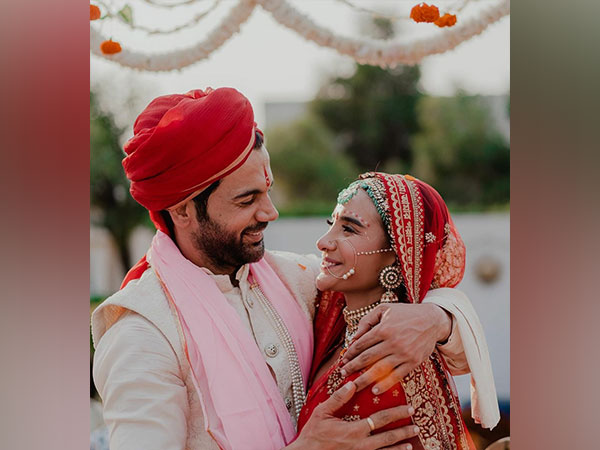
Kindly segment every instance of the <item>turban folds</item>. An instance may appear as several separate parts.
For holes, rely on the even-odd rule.
[[[254,144],[256,126],[253,111],[248,99],[232,87],[204,90],[193,90],[185,94],[166,95],[154,99],[139,116],[134,125],[134,135],[124,146],[126,156],[123,161],[125,172],[131,183],[130,192],[135,200],[152,212],[164,210],[192,197],[214,182],[233,172],[245,162]],[[156,224],[156,214],[151,215]]]

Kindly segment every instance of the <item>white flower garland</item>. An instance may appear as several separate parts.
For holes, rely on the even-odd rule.
[[[483,32],[487,26],[510,14],[510,0],[501,0],[479,13],[476,17],[447,29],[435,29],[435,36],[406,43],[397,43],[365,39],[356,39],[340,36],[312,22],[309,17],[299,12],[284,0],[240,0],[215,30],[210,33],[206,39],[189,48],[158,54],[131,51],[124,48],[122,52],[112,55],[103,55],[99,49],[101,41],[109,39],[91,26],[91,50],[94,54],[116,62],[124,66],[151,71],[165,71],[182,68],[206,58],[232,36],[249,17],[255,7],[259,4],[275,18],[278,22],[319,45],[334,49],[341,54],[350,56],[359,63],[392,67],[398,64],[416,64],[429,55],[443,53],[454,48],[463,42]]]
[[[106,55],[101,52],[100,47],[101,43],[109,38],[91,26],[90,43],[92,53],[128,67],[150,71],[168,71],[182,68],[208,57],[211,53],[225,43],[231,36],[239,31],[241,25],[246,22],[256,5],[255,0],[242,0],[237,4],[214,30],[208,35],[206,39],[189,48],[162,53],[153,54],[129,50],[125,48],[120,52],[113,55]]]

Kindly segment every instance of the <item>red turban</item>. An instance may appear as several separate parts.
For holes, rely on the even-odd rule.
[[[214,90],[209,88],[205,91],[195,89],[187,93],[161,96],[152,101],[139,116],[134,125],[134,136],[125,144],[124,149],[127,154],[123,161],[126,176],[131,181],[130,192],[134,199],[149,210],[152,218],[158,228],[166,232],[158,211],[172,207],[194,196],[214,182],[233,172],[245,162],[254,144],[255,126],[253,110],[247,98],[233,88],[221,88]]]
[[[134,125],[134,136],[125,144],[124,149],[127,155],[122,162],[126,175],[131,182],[130,191],[134,199],[150,211],[150,216],[157,228],[170,234],[159,212],[192,198],[214,182],[233,172],[245,162],[254,146],[256,126],[252,107],[247,98],[233,88],[221,88],[214,90],[209,88],[204,91],[192,90],[185,94],[166,95],[154,99],[138,117]],[[139,278],[148,266],[144,256],[128,273],[122,285],[133,279]]]

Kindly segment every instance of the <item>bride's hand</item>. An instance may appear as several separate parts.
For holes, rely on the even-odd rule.
[[[409,444],[399,444],[399,442],[417,435],[418,428],[413,425],[398,428],[371,436],[371,431],[398,420],[408,418],[414,412],[413,408],[406,405],[379,411],[371,415],[369,419],[363,419],[356,421],[345,421],[332,415],[352,398],[357,389],[353,382],[349,382],[333,393],[331,397],[316,407],[297,439],[284,449],[291,450],[330,450],[344,449],[353,450],[373,450],[381,448],[403,450],[409,450],[413,447]]]
[[[376,382],[378,383],[372,388],[375,395],[384,392],[403,379],[406,375],[429,357],[438,343],[448,338],[452,327],[451,317],[441,308],[433,304],[406,304],[394,303],[380,305],[361,319],[356,335],[356,339],[344,355],[344,364],[341,368],[342,374],[346,376],[365,368],[370,368],[355,380],[358,391]]]

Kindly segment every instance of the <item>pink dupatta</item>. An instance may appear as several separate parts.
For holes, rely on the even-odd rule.
[[[155,271],[170,301],[175,308],[185,337],[186,354],[193,372],[193,380],[199,396],[204,416],[205,428],[223,449],[236,449],[279,450],[295,437],[295,430],[288,411],[275,381],[254,339],[243,324],[235,309],[229,304],[212,279],[207,273],[184,257],[171,239],[163,232],[157,231],[148,254],[148,261]],[[312,325],[289,291],[264,259],[250,265],[250,271],[264,293],[281,317],[291,336],[295,347],[305,383],[309,372],[313,346]]]

